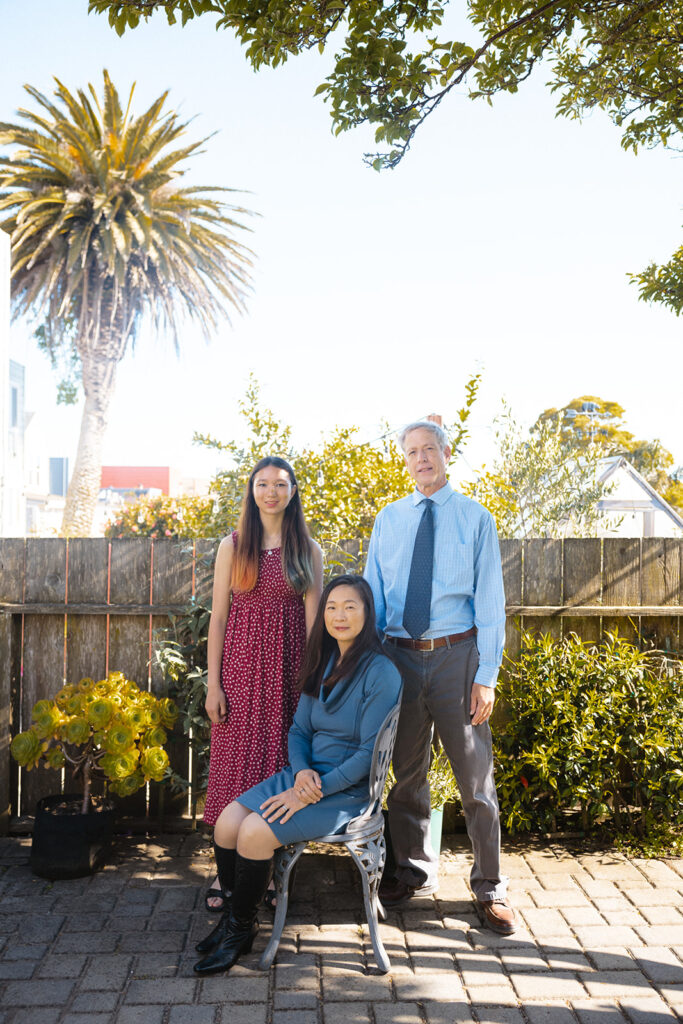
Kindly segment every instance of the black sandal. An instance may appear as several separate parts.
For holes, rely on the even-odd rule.
[[[226,894],[221,888],[212,886],[205,892],[205,906],[208,913],[213,914],[219,914],[226,910],[230,901],[230,894]],[[216,906],[212,906],[208,903],[210,899],[217,900],[221,900],[220,905]]]

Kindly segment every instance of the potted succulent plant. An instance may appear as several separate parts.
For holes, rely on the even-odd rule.
[[[124,797],[132,794],[151,780],[162,781],[170,763],[164,747],[167,737],[165,729],[172,727],[178,714],[174,702],[142,690],[121,673],[112,672],[103,680],[82,679],[78,684],[65,685],[53,699],[39,700],[33,708],[31,728],[15,736],[11,745],[12,757],[28,772],[39,763],[59,771],[66,767],[81,783],[81,794],[66,793],[43,798],[37,805],[31,852],[31,867],[37,875],[49,878],[72,878],[91,873],[100,866],[113,832],[115,808],[108,797],[92,796],[92,780],[103,777],[108,792]]]

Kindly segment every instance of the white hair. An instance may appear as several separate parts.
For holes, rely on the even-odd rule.
[[[429,420],[422,420],[410,423],[403,428],[398,435],[398,441],[401,448],[405,453],[405,443],[407,435],[411,432],[418,429],[425,429],[433,433],[442,451],[448,447],[448,438],[445,432],[441,426],[434,422]]]

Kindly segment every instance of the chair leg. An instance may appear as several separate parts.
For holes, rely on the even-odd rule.
[[[359,869],[362,883],[365,908],[370,937],[377,966],[382,973],[387,973],[390,969],[390,961],[379,934],[378,921],[379,904],[378,891],[386,854],[386,849],[383,831],[378,834],[362,839],[349,839],[344,843]],[[387,916],[382,908],[383,917]]]
[[[286,918],[289,898],[289,890],[291,875],[297,861],[307,844],[303,841],[280,849],[275,853],[274,876],[275,889],[277,901],[271,936],[259,962],[259,970],[268,970],[274,960],[281,938]]]

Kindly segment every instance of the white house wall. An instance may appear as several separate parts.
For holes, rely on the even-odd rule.
[[[682,533],[668,514],[653,501],[651,496],[623,466],[618,466],[608,481],[612,486],[605,499],[610,503],[618,501],[629,502],[648,502],[649,508],[633,510],[627,508],[619,510],[612,509],[604,515],[603,525],[598,535],[613,537],[617,536],[630,537],[655,536],[662,537],[681,537]]]

